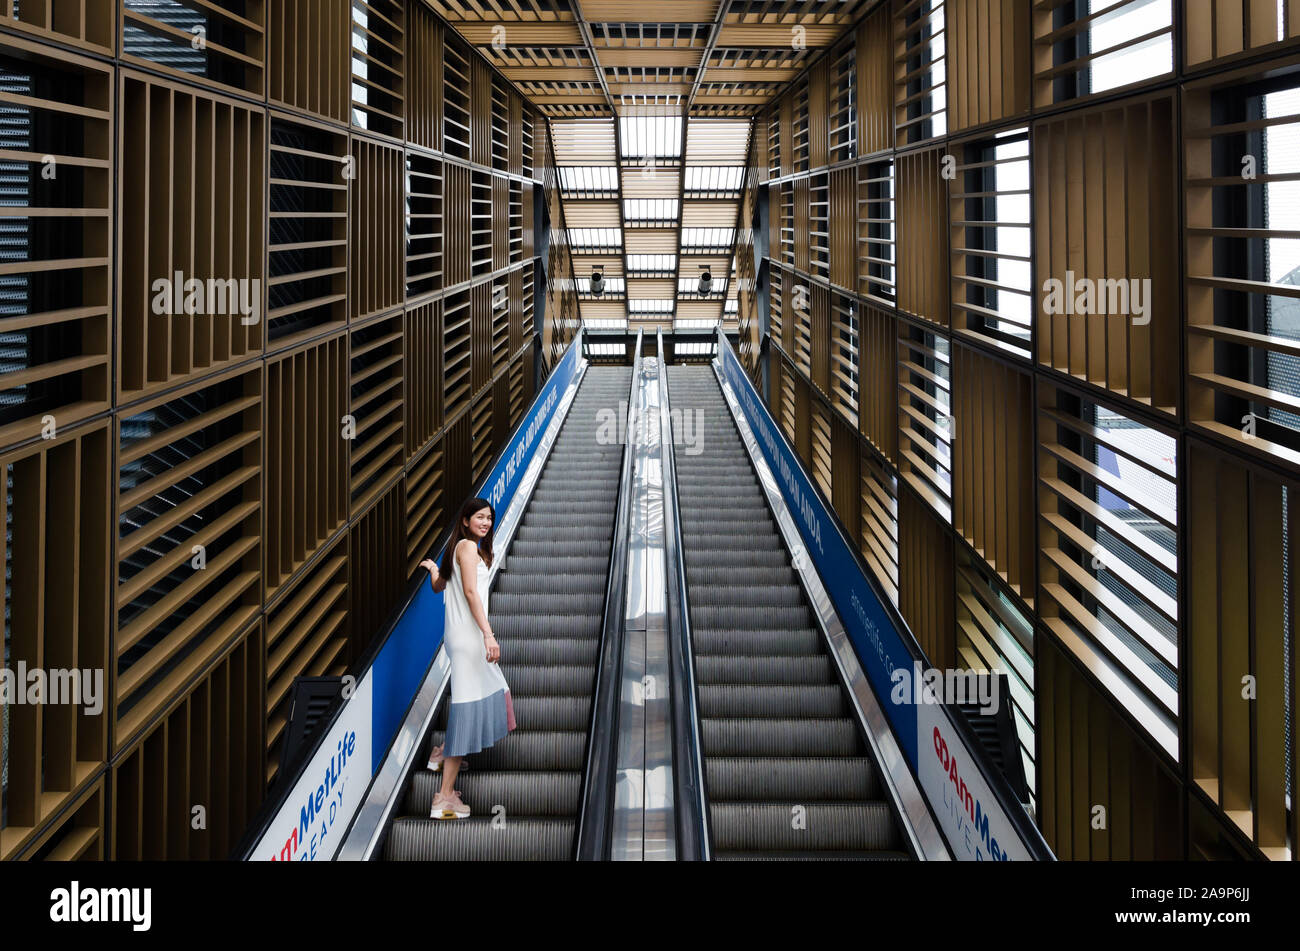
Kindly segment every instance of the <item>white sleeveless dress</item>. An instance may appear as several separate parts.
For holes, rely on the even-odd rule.
[[[472,754],[492,745],[516,727],[509,687],[498,664],[487,661],[483,635],[474,619],[463,590],[459,560],[453,557],[452,576],[445,589],[444,643],[450,657],[451,702],[442,753],[444,757]],[[489,568],[477,554],[477,591],[486,613],[489,601]]]

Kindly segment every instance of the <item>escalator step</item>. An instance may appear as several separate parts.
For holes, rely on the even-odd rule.
[[[490,816],[503,809],[507,821],[514,817],[572,816],[578,812],[583,774],[579,771],[524,771],[468,770],[459,775],[456,784],[464,803],[470,807],[472,813]],[[409,791],[405,811],[409,816],[428,816],[435,795],[441,787],[442,775],[421,769],[415,776]]]
[[[689,573],[695,566],[718,567],[757,567],[790,566],[790,560],[784,548],[755,549],[737,548],[722,549],[710,547],[698,536],[693,539],[692,544],[685,548],[684,559]]]
[[[495,602],[497,593],[504,594],[531,595],[545,593],[575,594],[604,596],[606,581],[602,575],[559,568],[555,573],[529,572],[512,570],[504,571],[499,575],[492,597]]]
[[[732,572],[733,580],[720,583],[707,581],[697,576],[691,576],[688,570],[688,580],[691,586],[691,606],[731,605],[736,601],[736,587],[745,587],[746,607],[760,606],[788,608],[801,607],[805,604],[804,594],[801,588],[792,583],[753,581],[739,577],[740,572]]]
[[[708,755],[739,756],[851,756],[861,754],[860,741],[854,724],[848,719],[753,718],[723,718],[701,717],[701,741]]]
[[[507,616],[497,616],[492,619],[493,629],[503,647],[508,640],[515,638],[540,637],[587,637],[600,635],[603,617],[599,614],[583,615]]]
[[[700,716],[718,717],[839,717],[848,715],[849,709],[838,684],[814,685],[777,685],[755,686],[747,684],[710,684],[701,682],[698,687]]]
[[[709,758],[706,765],[708,791],[712,801],[767,799],[806,802],[878,798],[881,793],[878,776],[872,761],[864,757],[820,757],[798,756],[764,757],[729,757],[715,756]]]
[[[692,605],[691,614],[693,626],[707,627],[732,626],[752,627],[756,629],[773,628],[805,628],[814,621],[806,605],[792,606],[755,606],[748,604],[716,605]]]
[[[807,685],[836,683],[836,676],[828,655],[821,653],[815,655],[795,656],[733,655],[699,655],[696,660],[697,679],[702,684],[790,684]]]
[[[492,816],[473,815],[464,820],[435,820],[427,818],[403,817],[395,820],[385,847],[385,859],[392,861],[426,860],[434,857],[441,861],[518,861],[522,860],[561,861],[572,858],[576,822],[575,818],[519,818],[506,821],[504,826],[494,828]]]
[[[557,695],[572,696],[576,694],[590,695],[593,685],[594,670],[588,665],[534,665],[519,663],[513,660],[507,652],[509,646],[503,645],[502,672],[512,691],[512,697],[516,693],[522,696],[535,695]]]
[[[810,803],[791,801],[754,803],[714,802],[710,804],[710,818],[716,848],[723,851],[737,849],[765,851],[787,850],[810,851],[816,850],[857,851],[898,850],[900,842],[893,815],[887,804],[880,801],[867,801],[856,803]]]
[[[823,640],[819,632],[812,629],[758,631],[748,630],[705,628],[693,630],[694,643],[697,654],[736,654],[742,652],[770,656],[784,655],[789,656],[814,654],[822,650]]]
[[[545,615],[603,614],[605,593],[601,590],[570,593],[558,593],[551,591],[520,593],[503,592],[490,594],[491,611],[505,615],[515,615],[529,613]]]
[[[509,645],[508,654],[503,654],[504,662],[526,665],[594,665],[597,661],[600,642],[597,636],[581,638],[517,638]]]
[[[713,859],[720,861],[911,861],[906,853],[886,850],[867,852],[837,851],[825,850],[812,852],[797,851],[779,852],[735,851],[713,852]]]
[[[603,586],[608,565],[608,557],[597,555],[569,556],[562,559],[553,556],[547,557],[523,556],[518,553],[512,548],[502,569],[503,574],[497,584],[501,584],[508,575],[540,575],[553,576],[557,574],[589,575],[594,574],[600,577]],[[558,562],[564,564],[563,572],[556,572],[555,566]]]

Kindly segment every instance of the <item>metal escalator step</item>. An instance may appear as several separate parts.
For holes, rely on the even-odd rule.
[[[525,557],[548,557],[552,558],[576,556],[585,557],[600,553],[604,545],[604,557],[608,560],[608,543],[588,537],[545,540],[545,533],[540,533],[536,539],[516,536],[510,547],[510,555],[519,555]]]
[[[556,502],[570,502],[591,505],[606,505],[612,511],[617,500],[618,490],[617,484],[611,488],[550,485],[543,488],[539,483],[529,504],[538,504]]]
[[[763,517],[767,512],[757,516],[752,512],[742,516],[713,510],[705,510],[696,514],[689,518],[683,512],[683,525],[692,527],[692,531],[698,530],[694,524],[696,520],[711,533],[740,535],[751,539],[757,536],[767,534],[777,534],[776,526]]]
[[[605,552],[607,558],[612,536],[612,526],[582,528],[547,526],[533,524],[520,527],[510,548],[521,542],[530,546],[540,543],[552,545],[557,555],[589,555],[594,552]]]
[[[521,524],[514,538],[514,542],[523,542],[529,546],[528,551],[533,552],[532,546],[540,543],[553,545],[557,554],[587,556],[596,553],[608,553],[612,539],[613,523],[578,526],[567,523],[556,525],[546,525],[533,522]]]
[[[885,850],[865,852],[833,850],[823,850],[814,852],[800,851],[776,852],[742,851],[724,851],[712,853],[713,860],[719,861],[911,861],[907,853]]]
[[[709,627],[734,626],[760,628],[801,628],[810,626],[813,620],[807,605],[793,606],[755,606],[747,605],[700,605],[691,607],[692,626]]]
[[[698,683],[703,684],[781,684],[803,686],[834,683],[838,678],[828,655],[820,653],[812,655],[787,655],[783,656],[702,654],[697,656],[695,665]]]
[[[742,598],[748,607],[796,608],[805,605],[803,590],[794,582],[776,583],[757,581],[750,582],[737,577],[721,583],[704,581],[691,573],[688,568],[688,580],[691,592],[691,604],[698,606],[731,605]]]
[[[532,515],[543,514],[553,516],[576,516],[593,515],[604,516],[610,513],[603,506],[599,506],[589,502],[575,502],[568,500],[550,500],[546,501],[534,499],[530,502],[528,514]]]
[[[493,629],[504,650],[507,644],[514,639],[534,637],[587,637],[600,635],[603,614],[571,615],[519,616],[496,615],[492,620]]]
[[[509,644],[498,639],[502,647],[503,658],[501,664],[502,672],[511,689],[512,695],[562,695],[571,696],[577,694],[589,695],[593,687],[594,671],[589,665],[532,665],[513,662],[509,653]]]
[[[881,797],[879,778],[872,761],[866,757],[813,757],[809,756],[741,757],[708,757],[705,766],[708,791],[712,801],[789,800],[799,802],[876,799]]]
[[[712,684],[701,683],[698,688],[700,716],[723,717],[839,717],[849,714],[849,709],[838,684],[790,686],[786,685]]]
[[[494,827],[490,813],[485,816],[474,815],[464,820],[435,820],[427,818],[404,817],[394,821],[385,846],[385,858],[390,861],[428,860],[451,861],[518,861],[523,860],[564,861],[572,858],[576,822],[575,818],[508,818],[503,828]]]
[[[576,483],[580,483],[594,472],[616,473],[622,460],[622,450],[616,455],[612,455],[603,461],[595,460],[570,460],[566,458],[555,459],[549,463],[544,471],[548,476],[561,476],[565,482],[571,480]]]
[[[512,700],[519,728],[534,731],[585,731],[589,728],[592,698],[589,694],[569,696],[552,696],[542,695],[513,697],[512,691]]]
[[[851,756],[861,754],[861,743],[855,726],[849,719],[751,718],[723,718],[701,717],[701,742],[705,756]]]
[[[518,771],[549,770],[583,770],[587,736],[586,730],[564,731],[530,730],[524,722],[517,729],[487,749],[469,755],[470,771],[495,770],[514,770]],[[442,744],[443,731],[434,731],[432,745]]]
[[[605,591],[601,590],[571,593],[540,592],[524,593],[503,592],[490,594],[490,608],[502,614],[522,614],[527,613],[561,615],[601,613],[604,608]]]
[[[562,695],[548,695],[516,696],[512,688],[512,701],[519,730],[550,731],[586,730],[589,726],[592,697],[588,694],[570,696]],[[435,729],[445,733],[448,717],[448,704],[442,704],[435,718]],[[424,745],[425,762],[436,742],[431,740]]]
[[[582,783],[582,771],[559,771],[537,770],[532,771],[468,770],[458,775],[456,786],[463,800],[475,814],[492,815],[495,808],[502,807],[507,823],[513,817],[572,816],[578,812]],[[425,769],[415,775],[403,807],[405,816],[428,817],[434,796],[440,788],[442,776]]]
[[[696,519],[716,517],[734,520],[745,514],[753,520],[767,516],[767,509],[762,499],[756,492],[749,498],[729,495],[718,498],[703,497],[698,500],[686,500],[679,498],[679,510],[684,524],[689,525],[694,523]]]
[[[743,586],[747,587],[788,585],[797,587],[798,579],[793,569],[785,566],[776,567],[760,566],[722,566],[702,563],[694,567],[688,567],[688,581],[693,586]],[[732,591],[731,599],[736,601],[736,595]]]
[[[684,554],[688,572],[697,566],[735,567],[756,566],[766,567],[790,565],[790,560],[784,548],[762,549],[723,549],[711,548],[703,544],[686,544],[684,539]]]
[[[680,472],[690,477],[698,477],[704,475],[712,475],[738,487],[759,483],[757,477],[751,472],[747,473],[740,469],[740,465],[748,465],[747,459],[743,461],[714,460],[706,454],[684,462],[678,467]]]
[[[558,564],[554,573],[535,572],[531,573],[515,571],[513,564],[499,575],[492,597],[504,594],[531,595],[546,593],[571,594],[598,594],[603,597],[606,583],[603,575],[588,572],[572,571]]]
[[[583,638],[516,638],[502,646],[503,662],[533,665],[593,665],[597,662],[600,640],[597,635]]]
[[[711,465],[726,464],[732,466],[740,466],[749,463],[749,456],[740,440],[716,436],[703,440],[704,447],[698,454],[683,453],[683,464],[689,467],[703,461]]]
[[[715,802],[710,803],[710,817],[715,845],[720,850],[740,849],[766,851],[786,850],[809,851],[824,849],[839,851],[897,850],[901,844],[892,813],[885,802],[869,801],[854,803],[807,803],[792,801],[753,803]]]
[[[729,628],[697,628],[692,633],[696,655],[719,654],[747,654],[771,656],[790,656],[815,654],[822,650],[823,640],[819,631],[809,628],[802,629],[757,631]]]
[[[698,533],[690,531],[684,526],[683,531],[683,543],[689,552],[692,548],[735,550],[743,551],[760,550],[775,550],[783,548],[780,537],[775,533],[753,537],[741,534],[728,535],[711,533]]]
[[[583,531],[605,526],[608,513],[587,508],[570,511],[532,511],[531,506],[521,524],[526,527],[539,527],[562,530]]]
[[[567,574],[582,575],[596,574],[601,578],[603,587],[609,560],[608,555],[597,555],[567,556],[563,558],[550,557],[522,556],[517,553],[513,546],[502,569],[504,573],[496,584],[501,585],[505,580],[506,575],[521,576],[539,575],[548,576]],[[562,566],[558,571],[557,564]]]

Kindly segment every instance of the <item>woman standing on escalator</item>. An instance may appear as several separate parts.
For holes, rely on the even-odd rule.
[[[488,501],[477,497],[466,500],[455,520],[441,566],[428,558],[420,564],[429,570],[434,592],[446,589],[444,639],[451,666],[451,699],[444,743],[433,750],[428,767],[442,773],[441,789],[434,798],[430,817],[437,819],[461,819],[470,816],[470,808],[461,801],[459,793],[453,788],[464,756],[491,746],[516,726],[509,687],[499,666],[500,650],[488,620],[489,568],[494,558],[492,547],[495,511]]]

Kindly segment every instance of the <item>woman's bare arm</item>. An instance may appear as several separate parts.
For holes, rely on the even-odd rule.
[[[432,590],[436,593],[444,590],[447,583],[447,579],[440,576],[437,563],[431,559],[424,559],[419,566],[426,568],[430,573]]]

